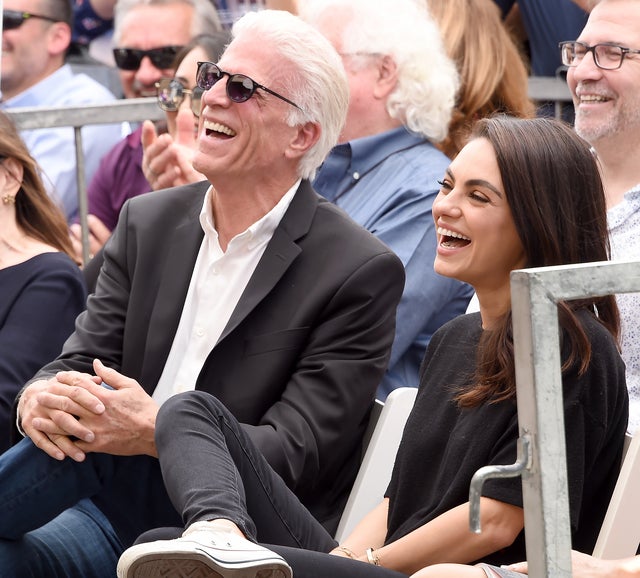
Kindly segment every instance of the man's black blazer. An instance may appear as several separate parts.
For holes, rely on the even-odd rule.
[[[338,515],[357,470],[361,438],[377,386],[385,370],[394,334],[396,307],[403,289],[404,273],[401,262],[386,246],[350,219],[343,211],[318,196],[307,181],[303,181],[275,232],[219,340],[208,357],[195,386],[218,397],[242,423],[270,463],[317,518],[323,522]],[[104,262],[95,290],[59,358],[42,369],[35,379],[51,376],[58,370],[71,369],[91,373],[94,357],[139,382],[151,395],[160,377],[174,338],[203,234],[198,218],[209,182],[150,193],[127,201],[114,233],[104,250]]]

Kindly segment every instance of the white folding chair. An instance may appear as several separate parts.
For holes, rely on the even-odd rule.
[[[376,401],[369,424],[368,432],[365,436],[365,449],[361,465],[339,523],[335,538],[339,543],[348,536],[358,522],[370,511],[382,501],[387,486],[390,480],[395,458],[407,418],[413,406],[418,388],[404,387],[392,391],[384,402]],[[370,432],[370,438],[367,444],[366,438]]]
[[[602,525],[593,553],[595,557],[606,559],[614,559],[627,557],[635,555],[640,543],[640,429],[632,436],[627,434],[625,444],[625,453],[619,476]]]

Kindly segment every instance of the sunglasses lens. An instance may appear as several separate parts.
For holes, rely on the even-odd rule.
[[[256,87],[252,79],[244,75],[237,74],[230,77],[227,84],[227,93],[230,99],[237,103],[245,102],[255,93]]]
[[[20,27],[24,21],[21,13],[17,11],[5,10],[2,15],[3,30],[10,30],[15,29]]]
[[[192,91],[191,100],[191,109],[193,113],[196,117],[200,116],[202,105],[202,99],[203,91],[200,87],[196,86]]]
[[[122,70],[135,70],[139,69],[143,55],[144,55],[143,51],[127,48],[115,48],[113,51],[114,59],[117,67]]]
[[[157,96],[158,104],[162,110],[173,112],[177,111],[184,98],[184,88],[178,81],[171,79],[162,79],[157,84]]]
[[[222,74],[219,68],[215,65],[209,62],[199,62],[196,79],[196,85],[204,91],[209,90],[222,78]]]
[[[180,47],[171,46],[167,46],[150,50],[146,52],[154,66],[160,69],[167,69],[171,68],[176,55]]]

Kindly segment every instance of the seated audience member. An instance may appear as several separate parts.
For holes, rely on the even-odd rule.
[[[119,0],[115,6],[114,53],[125,97],[130,98],[156,96],[156,84],[162,77],[173,76],[174,72],[173,63],[177,52],[198,34],[215,32],[222,29],[217,14],[209,0]],[[104,237],[103,224],[110,231],[115,227],[122,205],[128,199],[151,190],[142,171],[142,147],[140,141],[142,128],[140,125],[129,135],[116,144],[105,156],[88,187],[88,208],[91,215],[90,228],[95,226],[97,239]]]
[[[439,329],[430,341],[421,371],[420,388],[401,441],[385,498],[340,545],[318,524],[281,481],[231,414],[214,398],[194,392],[175,395],[161,407],[156,419],[155,446],[167,491],[186,528],[181,538],[140,543],[125,551],[118,564],[118,578],[164,575],[170,567],[175,573],[232,578],[242,569],[246,576],[303,577],[360,578],[442,575],[425,567],[441,562],[506,564],[521,560],[525,553],[521,479],[492,479],[484,485],[480,511],[483,531],[479,535],[469,532],[469,486],[472,475],[483,465],[514,463],[517,453],[518,427],[510,302],[510,272],[518,268],[607,260],[608,246],[604,196],[598,166],[588,146],[569,127],[548,119],[515,119],[504,116],[479,121],[472,138],[446,170],[432,211],[439,232],[435,271],[471,284],[479,297],[480,312],[458,317]],[[561,314],[564,405],[568,456],[580,456],[568,462],[572,535],[576,547],[592,549],[618,474],[623,447],[628,407],[623,364],[617,349],[618,314],[614,296],[559,303]],[[162,534],[179,536],[183,529],[165,529],[143,535],[141,542]]]
[[[145,178],[153,190],[201,181],[206,177],[193,169],[191,162],[196,149],[196,142],[201,90],[195,86],[195,75],[198,61],[217,61],[230,37],[225,31],[212,34],[204,34],[196,36],[177,54],[172,67],[175,71],[175,77],[164,77],[159,80],[156,87],[158,104],[166,113],[167,133],[158,136],[154,122],[145,121],[142,133],[143,150],[151,150],[153,156],[145,160],[144,153],[141,164]],[[91,232],[89,236],[90,255],[96,255],[111,235],[111,231],[96,215],[89,215],[88,219]],[[89,279],[88,283],[90,291],[94,289],[102,258],[101,253],[98,259],[93,259],[85,269],[85,278]],[[80,224],[72,224],[71,230],[76,257],[80,262],[82,252]],[[182,179],[183,172],[189,172],[190,179]],[[126,199],[120,199],[119,203],[124,204]],[[151,161],[156,170],[150,168]],[[182,170],[175,170],[178,165]]]
[[[535,113],[534,105],[528,96],[528,72],[520,51],[503,24],[499,10],[493,0],[426,0],[429,11],[440,28],[447,53],[456,64],[461,83],[447,136],[439,146],[450,158],[454,158],[466,141],[474,123],[478,120],[496,113],[503,113],[524,118],[532,117]]]
[[[58,355],[66,338],[71,334],[76,316],[84,309],[86,295],[81,274],[76,264],[70,259],[71,249],[64,216],[47,194],[41,181],[37,166],[10,120],[4,113],[0,113],[0,283],[2,298],[0,306],[0,423],[0,454],[9,447],[10,420],[11,410],[15,397],[26,380],[30,379],[42,365],[51,361]]]
[[[0,108],[7,110],[23,107],[66,107],[114,102],[115,98],[103,85],[83,74],[73,74],[70,65],[65,64],[65,55],[71,41],[71,6],[68,0],[3,0],[2,55],[2,73],[0,79],[2,98]],[[63,210],[67,220],[72,220],[78,212],[78,195],[74,130],[71,126],[21,131],[21,135],[30,152],[43,171],[43,181],[48,192]],[[97,169],[101,159],[122,136],[121,124],[107,125],[88,125],[81,130],[85,168],[87,183]]]
[[[434,145],[446,137],[458,86],[458,78],[454,63],[446,55],[438,29],[425,8],[413,0],[398,0],[391,9],[387,0],[331,0],[316,2],[301,3],[301,14],[330,40],[342,58],[350,86],[350,104],[345,127],[336,146],[318,172],[314,185],[318,192],[337,205],[391,248],[402,260],[406,273],[405,289],[397,312],[396,333],[388,370],[378,390],[378,398],[383,399],[398,386],[418,386],[420,361],[431,336],[442,324],[465,311],[472,292],[469,286],[456,280],[438,275],[431,267],[436,250],[436,240],[431,208],[438,191],[437,179],[441,177],[450,160]]]
[[[198,61],[208,61],[217,62],[229,40],[227,33],[221,32],[215,35],[201,35],[195,38],[178,54],[174,63],[176,72],[174,82],[162,78],[162,88],[157,88],[158,105],[166,112],[167,132],[159,136],[152,121],[145,121],[142,132],[143,159],[142,166],[145,177],[153,190],[157,190],[202,181],[205,177],[193,168],[192,161],[197,149],[197,137],[199,113],[201,105],[200,100],[202,89],[196,86],[195,80]]]
[[[567,82],[573,98],[576,132],[594,148],[601,166],[607,203],[607,212],[613,260],[640,260],[640,119],[640,101],[637,94],[637,87],[640,80],[640,4],[634,0],[600,0],[590,14],[585,28],[574,41],[563,43],[562,50],[563,61],[568,67]],[[622,323],[621,351],[626,367],[626,380],[630,398],[629,432],[633,434],[640,426],[640,332],[638,321],[640,314],[640,293],[616,295]]]
[[[388,362],[404,275],[401,262],[385,245],[312,190],[309,180],[337,139],[346,115],[349,88],[339,56],[322,35],[288,12],[264,10],[245,15],[234,26],[234,38],[217,64],[201,62],[196,82],[203,90],[199,140],[194,165],[208,180],[130,199],[104,252],[104,262],[96,288],[58,360],[44,367],[19,395],[16,416],[28,436],[0,457],[0,568],[9,575],[113,577],[119,555],[141,533],[153,527],[182,524],[165,491],[154,442],[154,424],[158,408],[177,393],[195,389],[198,395],[224,403],[284,482],[324,527],[334,532],[359,465],[359,450],[376,389]]]

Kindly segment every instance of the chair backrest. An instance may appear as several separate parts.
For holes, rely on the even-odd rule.
[[[635,555],[640,542],[640,429],[632,436],[627,434],[625,442],[625,453],[619,476],[593,552],[594,557],[606,559],[617,559]]]
[[[393,466],[405,423],[413,406],[418,388],[404,387],[391,391],[384,404],[377,400],[373,409],[365,439],[366,446],[360,468],[339,523],[335,538],[339,542],[348,536],[359,521],[370,511],[381,502],[391,477]],[[368,434],[370,439],[366,441]]]

